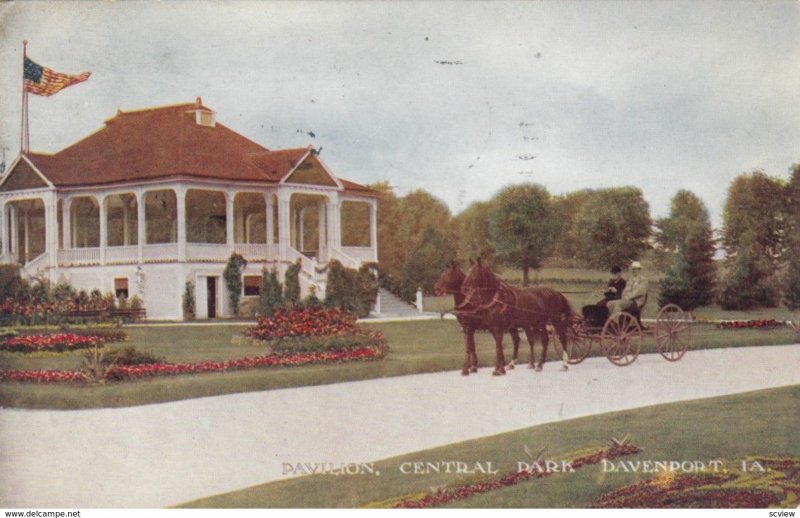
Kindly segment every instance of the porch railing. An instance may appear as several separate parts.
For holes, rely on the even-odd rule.
[[[138,262],[138,246],[119,246],[107,247],[105,250],[105,262],[109,264],[115,264],[134,263]]]
[[[39,255],[24,265],[24,271],[29,275],[34,275],[46,267],[50,255],[46,252]]]
[[[264,244],[248,244],[238,243],[234,245],[234,251],[243,256],[250,261],[277,259],[279,254],[279,249],[278,245]]]
[[[225,261],[231,256],[231,248],[226,244],[202,243],[186,243],[186,260],[191,261]]]
[[[98,247],[91,247],[89,248],[82,248],[60,249],[58,252],[58,261],[59,265],[85,265],[98,264],[100,263],[101,249]]]
[[[142,257],[144,262],[166,262],[177,261],[178,253],[178,243],[166,243],[164,244],[147,244],[142,247]]]

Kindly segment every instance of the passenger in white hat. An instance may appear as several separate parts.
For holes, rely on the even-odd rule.
[[[611,313],[611,317],[616,317],[622,312],[641,307],[647,297],[648,283],[647,279],[641,274],[642,270],[642,266],[639,261],[634,261],[631,265],[631,277],[622,293],[622,297],[618,300],[609,301],[608,306]]]

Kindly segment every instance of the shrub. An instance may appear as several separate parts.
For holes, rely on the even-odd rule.
[[[247,260],[239,254],[233,253],[230,257],[224,270],[223,275],[225,280],[231,306],[232,314],[236,315],[238,313],[239,303],[241,298],[243,285],[242,276],[242,272],[247,264]]]
[[[745,310],[760,306],[774,307],[777,303],[778,292],[772,281],[769,267],[762,261],[758,261],[750,249],[742,247],[738,254],[732,271],[728,276],[719,295],[719,303],[724,310]]]
[[[7,298],[16,298],[17,295],[23,284],[20,275],[20,270],[18,265],[4,264],[0,266],[0,300],[4,300]]]
[[[260,315],[265,316],[271,316],[275,309],[283,305],[283,290],[278,278],[277,270],[274,266],[271,270],[262,269],[262,274],[260,288],[260,292],[257,310]]]
[[[301,270],[301,264],[299,258],[296,262],[288,266],[285,275],[284,299],[288,302],[292,302],[297,303],[300,299],[300,291],[299,274]]]
[[[140,309],[144,307],[143,301],[142,300],[138,295],[135,295],[129,299],[129,308],[132,309]]]
[[[325,303],[330,306],[338,307],[355,313],[360,317],[367,317],[378,295],[378,283],[370,271],[370,265],[364,264],[358,271],[344,267],[339,261],[333,260],[329,262]]]
[[[195,289],[195,283],[190,280],[185,282],[185,288],[182,300],[182,305],[184,313],[184,319],[193,320],[196,316]]]
[[[140,351],[131,346],[120,349],[114,349],[107,351],[105,357],[108,362],[118,365],[123,365],[127,366],[134,365],[151,364],[166,363],[166,358],[157,356],[152,351]]]

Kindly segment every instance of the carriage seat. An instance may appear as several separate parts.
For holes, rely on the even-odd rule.
[[[582,306],[582,314],[586,327],[602,327],[605,323],[609,316],[609,310],[605,305],[595,304],[591,305]]]
[[[609,309],[604,305],[599,304],[595,305],[587,305],[582,307],[582,313],[585,324],[589,327],[603,327],[610,314]],[[641,304],[635,302],[628,306],[625,310],[637,319],[640,327],[644,328],[641,319],[641,313],[647,302],[648,298],[646,293]]]

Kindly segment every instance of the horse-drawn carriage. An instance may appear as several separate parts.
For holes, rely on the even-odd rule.
[[[691,320],[678,305],[668,304],[659,310],[654,327],[649,328],[642,325],[639,314],[644,304],[633,309],[636,314],[624,310],[619,316],[609,316],[607,307],[601,305],[584,307],[583,317],[574,313],[564,295],[548,288],[540,287],[520,289],[509,286],[478,261],[465,276],[454,263],[441,276],[434,289],[438,295],[453,294],[456,316],[465,334],[465,358],[462,374],[467,375],[477,371],[478,364],[474,337],[475,331],[486,330],[492,333],[496,346],[495,376],[505,374],[506,365],[503,349],[503,335],[509,332],[513,341],[513,357],[508,367],[513,368],[518,356],[520,341],[519,331],[524,330],[530,346],[529,367],[541,370],[546,358],[550,332],[557,335],[562,345],[562,370],[567,370],[567,364],[578,364],[588,356],[595,341],[599,343],[601,350],[613,364],[624,366],[633,363],[640,353],[644,336],[654,336],[659,354],[670,361],[678,361],[687,351],[691,335]],[[534,340],[537,335],[542,343],[541,358],[537,365],[534,359]]]
[[[583,318],[572,323],[567,331],[567,341],[568,363],[577,364],[583,361],[589,354],[595,342],[599,343],[600,349],[613,364],[620,366],[628,366],[636,360],[640,352],[645,335],[654,337],[658,352],[669,361],[676,361],[682,358],[687,351],[691,338],[691,318],[676,304],[667,304],[660,309],[653,326],[647,327],[642,324],[640,315],[645,303],[628,311],[624,311],[617,317],[609,317],[609,311],[604,305],[595,305],[585,306],[582,310]]]

